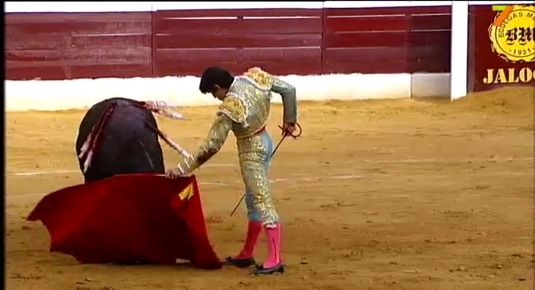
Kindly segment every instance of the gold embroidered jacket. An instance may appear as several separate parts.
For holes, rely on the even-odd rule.
[[[230,87],[227,95],[217,111],[215,120],[210,129],[207,137],[195,154],[192,154],[192,158],[187,158],[179,165],[184,173],[190,173],[208,160],[220,150],[227,138],[230,131],[232,130],[238,140],[249,137],[261,130],[267,123],[270,113],[270,105],[272,92],[278,93],[282,96],[284,112],[283,122],[288,123],[295,123],[297,118],[297,110],[296,91],[294,87],[288,83],[266,72],[259,68],[255,67],[248,70],[243,75],[235,77],[234,81]],[[238,148],[238,150],[246,150],[246,148]]]

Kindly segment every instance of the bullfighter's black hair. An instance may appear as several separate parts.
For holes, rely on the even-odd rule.
[[[200,92],[204,94],[213,91],[215,84],[222,88],[228,89],[231,85],[234,80],[234,76],[230,72],[225,69],[218,67],[210,67],[205,69],[201,77],[199,88]]]

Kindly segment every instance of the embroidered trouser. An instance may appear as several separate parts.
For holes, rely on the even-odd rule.
[[[242,139],[240,138],[237,139],[241,172],[246,190],[246,201],[248,216],[248,220],[262,222],[262,225],[268,227],[274,227],[275,223],[279,222],[279,217],[272,200],[268,175],[273,147],[273,142],[267,131],[263,132],[253,136]]]

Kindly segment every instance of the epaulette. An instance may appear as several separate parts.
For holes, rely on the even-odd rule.
[[[219,108],[219,113],[223,113],[235,122],[240,123],[245,122],[247,115],[247,110],[243,101],[237,96],[232,95],[228,95],[223,101]]]
[[[255,67],[247,70],[243,75],[254,81],[260,86],[264,89],[270,89],[273,84],[274,81],[270,74],[264,71],[260,68],[259,67]]]

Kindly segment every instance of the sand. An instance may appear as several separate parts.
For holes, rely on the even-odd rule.
[[[304,133],[300,140],[287,140],[276,154],[271,172],[274,196],[285,225],[283,256],[287,265],[286,274],[268,277],[251,277],[248,270],[226,267],[216,271],[205,271],[183,266],[127,266],[78,264],[71,256],[49,252],[49,235],[41,222],[27,222],[25,218],[43,195],[58,189],[83,182],[73,149],[78,127],[84,111],[6,113],[7,147],[6,184],[6,290],[40,289],[339,289],[533,289],[533,253],[534,181],[533,170],[534,94],[532,88],[511,88],[478,94],[453,102],[434,99],[301,103],[299,110]],[[228,215],[243,192],[234,145],[235,140],[232,134],[221,152],[196,174],[199,180],[210,239],[221,258],[236,253],[241,247],[245,232],[245,210],[243,205],[232,218]],[[214,114],[214,107],[196,107],[182,110],[191,120],[179,121],[157,117],[161,128],[187,149],[194,150],[205,136]],[[276,143],[279,137],[277,126],[281,119],[281,106],[276,105],[269,128]],[[168,167],[180,160],[178,155],[162,142]],[[256,258],[263,260],[267,249],[262,236]]]

